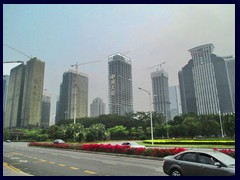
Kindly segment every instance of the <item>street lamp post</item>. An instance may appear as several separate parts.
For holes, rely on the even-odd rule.
[[[147,93],[148,93],[149,97],[150,107],[150,115],[151,129],[151,136],[152,146],[154,144],[153,139],[153,129],[152,116],[152,106],[151,99],[151,95],[150,91],[144,90],[146,89],[139,88],[138,89],[143,91]]]
[[[222,122],[221,117],[221,111],[219,109],[219,113],[220,123],[221,131],[222,139],[224,137],[223,132]]]

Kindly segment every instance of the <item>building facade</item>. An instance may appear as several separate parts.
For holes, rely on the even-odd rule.
[[[169,89],[170,106],[171,118],[171,120],[173,120],[175,116],[178,116],[182,114],[181,101],[179,86],[170,86]]]
[[[188,63],[179,73],[179,79],[182,103],[184,107],[183,108],[183,113],[195,112],[199,114],[218,114],[219,112],[223,113],[234,112],[235,107],[233,101],[233,95],[234,91],[230,90],[233,88],[233,81],[235,85],[235,76],[229,72],[233,67],[233,63],[230,62],[229,67],[224,59],[213,54],[213,50],[214,48],[213,44],[206,44],[190,49],[189,52],[191,53],[192,59]]]
[[[19,127],[31,127],[40,126],[41,120],[41,113],[42,97],[44,77],[45,63],[35,57],[29,60],[26,65],[23,64],[19,65],[11,70],[9,83],[8,94],[6,109],[4,127],[8,127],[12,128]]]
[[[56,117],[58,117],[58,119],[56,119],[56,123],[61,120],[66,119],[74,119],[74,111],[76,114],[76,118],[87,117],[88,115],[88,77],[86,74],[80,73],[72,70],[68,70],[70,71],[64,73],[62,82],[60,86],[60,92],[58,108]]]
[[[126,113],[133,112],[133,103],[132,82],[132,70],[131,59],[119,53],[117,53],[108,57],[108,75],[109,97],[109,108],[110,114],[114,114],[123,115]]]
[[[168,121],[171,119],[170,106],[169,94],[168,77],[168,73],[163,70],[158,70],[156,71],[151,73],[152,87],[153,105],[153,107],[154,111],[160,114],[162,114],[166,117],[166,121]]]
[[[97,117],[102,114],[105,114],[105,108],[106,108],[105,104],[101,98],[97,97],[98,98],[95,98],[92,102],[90,106],[90,116],[93,117]]]
[[[41,116],[41,127],[44,128],[48,128],[50,124],[50,118],[51,102],[51,97],[49,93],[48,95],[48,93],[44,91],[43,93],[42,100]]]
[[[27,62],[26,67],[23,94],[23,102],[21,116],[22,122],[21,120],[21,125],[22,127],[31,126],[33,127],[42,125],[41,124],[41,117],[42,97],[44,80],[45,64],[44,62],[36,58],[33,58]]]
[[[5,112],[6,105],[7,99],[8,90],[9,80],[9,75],[3,75],[3,112]]]
[[[21,64],[11,69],[10,74],[8,90],[7,96],[7,100],[5,112],[4,121],[4,127],[12,129],[10,128],[20,127],[21,121],[21,112],[22,106],[23,92],[24,82],[25,72],[25,68],[26,68],[24,64]]]

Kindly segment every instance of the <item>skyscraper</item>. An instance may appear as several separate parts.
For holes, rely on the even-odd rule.
[[[21,121],[21,112],[22,106],[23,92],[24,82],[25,72],[25,68],[26,68],[24,64],[21,64],[15,67],[16,68],[11,69],[10,74],[8,90],[7,100],[5,112],[4,121],[4,127],[7,128],[11,128],[20,127]]]
[[[90,116],[93,117],[97,117],[102,114],[105,114],[105,104],[101,98],[97,97],[98,98],[95,98],[92,102],[90,106]]]
[[[25,127],[26,126],[31,126],[35,127],[41,125],[41,115],[42,97],[44,80],[45,64],[44,62],[40,60],[35,57],[28,61],[26,65],[25,78],[24,83],[22,108],[21,117],[22,121],[21,122],[21,126]]]
[[[182,114],[181,101],[179,86],[170,86],[169,89],[170,106],[171,118],[172,121],[174,117]]]
[[[188,63],[179,73],[179,79],[182,102],[183,106],[184,113],[195,112],[199,114],[218,114],[220,110],[221,113],[233,112],[235,108],[233,101],[234,91],[231,91],[235,82],[235,76],[228,71],[233,68],[233,64],[228,66],[224,59],[213,54],[213,50],[214,48],[213,44],[206,44],[193,48],[189,50],[192,56],[192,58]]]
[[[235,58],[232,56],[224,56],[226,57],[222,57],[225,61],[226,63],[227,73],[230,89],[231,100],[233,109],[233,112],[235,112]]]
[[[117,54],[110,55],[108,58],[108,74],[109,96],[109,108],[110,114],[114,114],[123,115],[126,113],[133,112],[133,103],[132,82],[132,70],[131,59],[119,53],[115,53]]]
[[[151,73],[152,85],[153,106],[154,111],[160,114],[160,113],[164,115],[165,116],[167,121],[168,121],[171,119],[170,106],[169,95],[168,76],[167,72],[166,72],[163,70],[158,70],[156,71]]]
[[[7,103],[5,117],[4,127],[16,127],[39,126],[41,118],[41,110],[42,96],[44,76],[45,63],[36,58],[31,58],[27,63],[27,65],[21,64],[11,70],[10,75]]]
[[[9,75],[3,75],[3,112],[5,112],[5,110],[7,99],[8,88],[9,82]]]
[[[70,71],[64,73],[63,76],[63,80],[60,86],[60,94],[57,114],[58,119],[56,119],[56,123],[61,120],[66,119],[73,119],[74,117],[74,110],[76,113],[76,118],[87,117],[88,115],[88,77],[86,74],[80,73],[72,70],[68,70]],[[76,103],[76,108],[75,105],[75,101]]]
[[[41,116],[41,127],[46,128],[48,128],[50,123],[50,115],[51,101],[51,97],[49,93],[48,95],[48,93],[44,91],[43,93],[42,100]]]

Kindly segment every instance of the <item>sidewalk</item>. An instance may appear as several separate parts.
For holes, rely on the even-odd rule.
[[[18,169],[12,166],[5,162],[3,162],[3,176],[32,176],[32,175],[25,173]]]

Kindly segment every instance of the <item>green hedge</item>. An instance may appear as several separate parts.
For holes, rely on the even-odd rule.
[[[178,144],[189,145],[235,145],[235,141],[231,140],[222,140],[216,141],[218,140],[211,140],[213,141],[209,140],[154,140],[154,144],[167,144],[171,145],[173,144],[180,145]],[[153,142],[150,140],[144,140],[146,141],[142,141],[147,144],[151,144]]]

